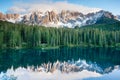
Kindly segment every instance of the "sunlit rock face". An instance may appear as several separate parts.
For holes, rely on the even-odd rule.
[[[6,18],[4,14],[0,12],[0,20],[5,20],[5,18]]]
[[[119,20],[111,13],[106,11],[101,10],[99,11],[93,12],[86,14],[82,13],[78,11],[63,10],[58,12],[54,10],[50,10],[52,11],[44,11],[46,12],[36,11],[31,12],[28,14],[21,14],[23,15],[17,14],[6,14],[0,13],[0,20],[3,20],[15,23],[23,23],[29,25],[42,25],[48,27],[67,27],[74,28],[75,26],[79,26],[79,27],[81,26],[95,24],[100,18],[105,17]]]
[[[4,20],[8,21],[11,20],[15,20],[19,18],[19,14],[6,14],[0,13],[0,20]]]
[[[76,11],[62,10],[61,12],[57,12],[53,10],[52,11],[40,12],[33,12],[28,15],[27,15],[27,23],[24,24],[33,25],[42,25],[52,27],[67,27],[74,28],[76,26],[81,26],[95,24],[98,19],[104,16],[104,17],[113,18],[114,20],[114,15],[112,15],[112,13],[104,11],[99,11],[95,13],[92,13],[84,14],[80,12]],[[23,18],[22,20],[23,24],[26,20],[26,18],[25,19]],[[22,17],[26,17],[26,16],[24,16]]]
[[[17,19],[19,16],[19,14],[6,14],[6,19]]]

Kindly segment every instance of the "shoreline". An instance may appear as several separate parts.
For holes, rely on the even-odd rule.
[[[52,46],[38,47],[21,47],[7,48],[0,48],[1,50],[4,49],[17,49],[15,50],[24,49],[37,49],[46,50],[57,49],[66,47],[70,48],[75,47],[88,48],[115,48],[119,50],[120,50],[120,47],[116,46],[97,46],[91,45],[93,46],[87,45],[69,45],[65,46],[61,45],[63,46]]]

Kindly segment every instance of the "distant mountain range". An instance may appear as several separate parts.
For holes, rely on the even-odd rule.
[[[0,20],[5,21],[11,22],[14,23],[22,23],[30,25],[40,25],[52,27],[65,27],[74,28],[76,26],[80,26],[78,27],[82,26],[94,24],[99,23],[97,22],[103,18],[107,18],[116,20],[120,20],[120,16],[116,16],[111,13],[107,11],[101,10],[93,12],[92,12],[85,14],[81,12],[75,11],[65,10],[59,11],[61,12],[57,12],[53,10],[51,11],[42,12],[38,11],[34,11],[27,14],[6,14],[0,13]]]

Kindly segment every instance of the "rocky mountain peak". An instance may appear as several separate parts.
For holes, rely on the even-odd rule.
[[[4,14],[0,12],[0,20],[7,20],[14,19],[14,20],[19,18],[20,15],[18,14]]]
[[[5,20],[6,16],[4,14],[0,12],[0,20]]]
[[[84,14],[80,12],[77,11],[63,10],[61,12],[57,12],[54,10],[49,11],[44,12],[38,11],[34,11],[28,14],[23,15],[25,14],[23,14],[21,18],[21,15],[17,14],[6,14],[0,13],[0,20],[5,20],[10,22],[15,21],[13,22],[18,22],[30,25],[42,25],[47,26],[62,27],[66,26],[67,27],[73,27],[77,25],[78,26],[88,25],[95,24],[98,19],[102,17],[113,18],[111,19],[116,19],[116,17],[111,13],[107,11],[102,10],[95,13],[96,12],[92,13]]]
[[[112,13],[107,11],[102,10],[98,12],[101,13],[102,13],[102,17],[105,17],[115,19],[115,17]]]

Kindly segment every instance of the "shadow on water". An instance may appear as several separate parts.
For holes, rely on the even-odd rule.
[[[0,50],[0,72],[3,71],[5,71],[13,66],[14,70],[15,69],[19,67],[24,67],[26,68],[28,66],[39,66],[44,63],[49,63],[47,62],[53,63],[57,61],[58,59],[60,62],[69,61],[67,60],[72,60],[77,61],[78,59],[85,60],[87,61],[85,62],[89,62],[90,61],[97,64],[98,65],[103,68],[110,67],[117,65],[120,65],[120,50],[118,50],[110,48],[86,48],[76,47],[70,48],[66,47],[64,48],[55,49],[49,50],[43,50],[45,51],[38,49],[26,49],[16,50],[8,49],[4,50]]]

